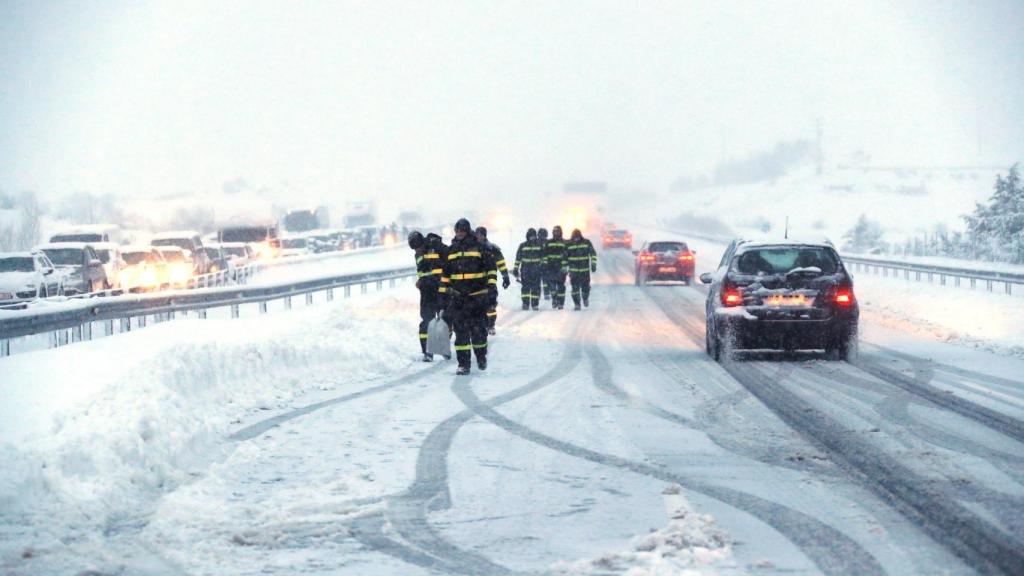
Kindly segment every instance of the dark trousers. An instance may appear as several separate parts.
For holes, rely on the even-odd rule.
[[[581,304],[581,297],[583,302],[588,302],[591,288],[591,276],[590,272],[570,272],[570,278],[572,289],[572,296],[573,302],[577,305]]]
[[[454,303],[452,312],[455,337],[454,347],[459,366],[469,367],[471,363],[471,353],[476,355],[477,360],[486,359],[487,353],[487,311],[489,307],[488,297],[466,297]]]
[[[439,299],[435,290],[420,290],[420,313],[421,321],[419,325],[419,334],[418,334],[422,352],[426,355],[426,346],[428,335],[428,328],[430,321],[439,316],[442,310],[439,304]]]
[[[549,287],[552,297],[552,302],[553,306],[563,306],[565,301],[565,293],[566,277],[561,268],[548,271],[548,279]]]
[[[541,274],[539,270],[527,269],[523,268],[520,278],[522,283],[521,290],[522,303],[526,307],[538,308],[541,297]]]

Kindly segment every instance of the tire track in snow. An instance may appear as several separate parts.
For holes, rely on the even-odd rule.
[[[453,383],[453,390],[472,412],[516,436],[558,452],[606,466],[620,469],[669,483],[676,483],[686,489],[711,497],[761,520],[781,533],[798,547],[825,573],[848,574],[884,574],[883,569],[874,558],[849,537],[821,521],[780,504],[737,490],[704,483],[661,468],[598,452],[548,436],[509,419],[493,409],[500,404],[493,401],[483,402],[473,391],[466,380]]]
[[[476,416],[472,410],[464,410],[442,422],[429,433],[422,444],[417,460],[415,481],[406,491],[388,499],[385,517],[390,526],[410,547],[394,541],[388,543],[368,538],[360,540],[379,551],[430,569],[463,574],[515,574],[509,568],[499,565],[480,555],[462,550],[446,540],[429,524],[427,516],[429,512],[448,509],[451,505],[447,461],[453,440],[461,427]],[[579,342],[584,322],[578,322],[569,338],[562,357],[555,366],[527,384],[498,396],[491,400],[496,405],[504,404],[534,392],[561,379],[578,366],[582,358]],[[456,377],[455,382],[471,383],[473,378]],[[418,554],[410,555],[408,550],[416,550]]]

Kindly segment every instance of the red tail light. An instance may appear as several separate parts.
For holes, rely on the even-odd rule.
[[[644,252],[646,253],[641,253],[639,257],[641,262],[652,262],[656,259],[654,255]]]
[[[687,253],[679,256],[679,260],[685,262],[689,262],[694,260],[693,254]]]
[[[835,294],[834,299],[835,303],[840,305],[847,306],[852,304],[854,300],[854,296],[851,290],[846,288],[840,288]]]
[[[734,288],[727,288],[722,290],[721,298],[723,306],[728,307],[737,306],[742,304],[743,300],[742,296],[738,290]]]

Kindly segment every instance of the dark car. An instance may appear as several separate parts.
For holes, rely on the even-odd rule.
[[[694,276],[695,252],[690,250],[685,242],[675,241],[655,241],[645,243],[641,250],[637,252],[635,271],[635,282],[637,286],[653,280],[661,280],[678,281],[689,284]]]
[[[47,243],[38,247],[64,276],[64,289],[66,294],[81,294],[100,291],[111,288],[99,256],[90,245],[76,242]]]
[[[853,280],[832,244],[783,240],[773,242],[733,241],[726,251],[716,272],[701,274],[700,281],[710,285],[706,303],[706,347],[708,354],[717,359],[739,349],[769,349],[776,350],[823,349],[833,359],[847,359],[856,349],[859,311],[853,288]]]
[[[605,232],[603,236],[602,247],[605,248],[619,248],[632,249],[632,244],[633,240],[632,235],[628,230],[620,229],[613,229]]]

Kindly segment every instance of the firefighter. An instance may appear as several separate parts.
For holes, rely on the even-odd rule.
[[[548,278],[552,301],[552,308],[559,310],[564,309],[566,276],[568,272],[568,264],[566,244],[562,235],[562,228],[557,224],[552,230],[552,238],[545,244],[544,255],[544,262]]]
[[[433,362],[433,354],[427,353],[426,347],[429,322],[440,315],[443,308],[443,298],[439,291],[441,277],[446,249],[439,235],[431,233],[425,238],[419,231],[413,231],[407,236],[409,245],[416,253],[417,279],[416,286],[420,292],[420,313],[419,338],[424,362]]]
[[[495,266],[494,270],[489,271],[490,276],[496,278],[499,273],[502,275],[502,288],[507,290],[511,283],[504,255],[501,250],[497,245],[490,242],[487,237],[487,229],[482,226],[476,228],[475,232],[479,242],[490,254]],[[487,329],[489,335],[496,335],[496,328],[497,310],[496,312],[497,301],[495,301],[487,311]]]
[[[544,256],[543,252],[548,241],[548,232],[546,228],[540,227],[537,232],[538,236],[538,241],[542,251],[542,263],[540,275],[540,294],[543,299],[547,300],[551,300],[551,291],[544,261]]]
[[[478,369],[483,370],[487,369],[487,311],[497,300],[497,278],[489,273],[497,268],[489,251],[485,249],[474,234],[468,220],[462,217],[455,225],[455,236],[449,248],[441,279],[440,292],[446,295],[447,301],[444,318],[453,328],[455,333],[455,347],[458,363],[457,376],[470,374],[472,354],[476,356]]]
[[[583,306],[589,306],[591,272],[596,272],[596,263],[597,259],[596,252],[590,240],[583,237],[580,229],[574,229],[567,247],[569,270],[569,276],[572,288],[572,297],[574,304],[574,310],[581,310],[581,300]]]
[[[521,292],[523,310],[539,310],[542,269],[542,254],[543,244],[537,239],[538,234],[535,229],[531,228],[526,231],[526,241],[520,244],[517,250],[513,274],[522,285]]]

